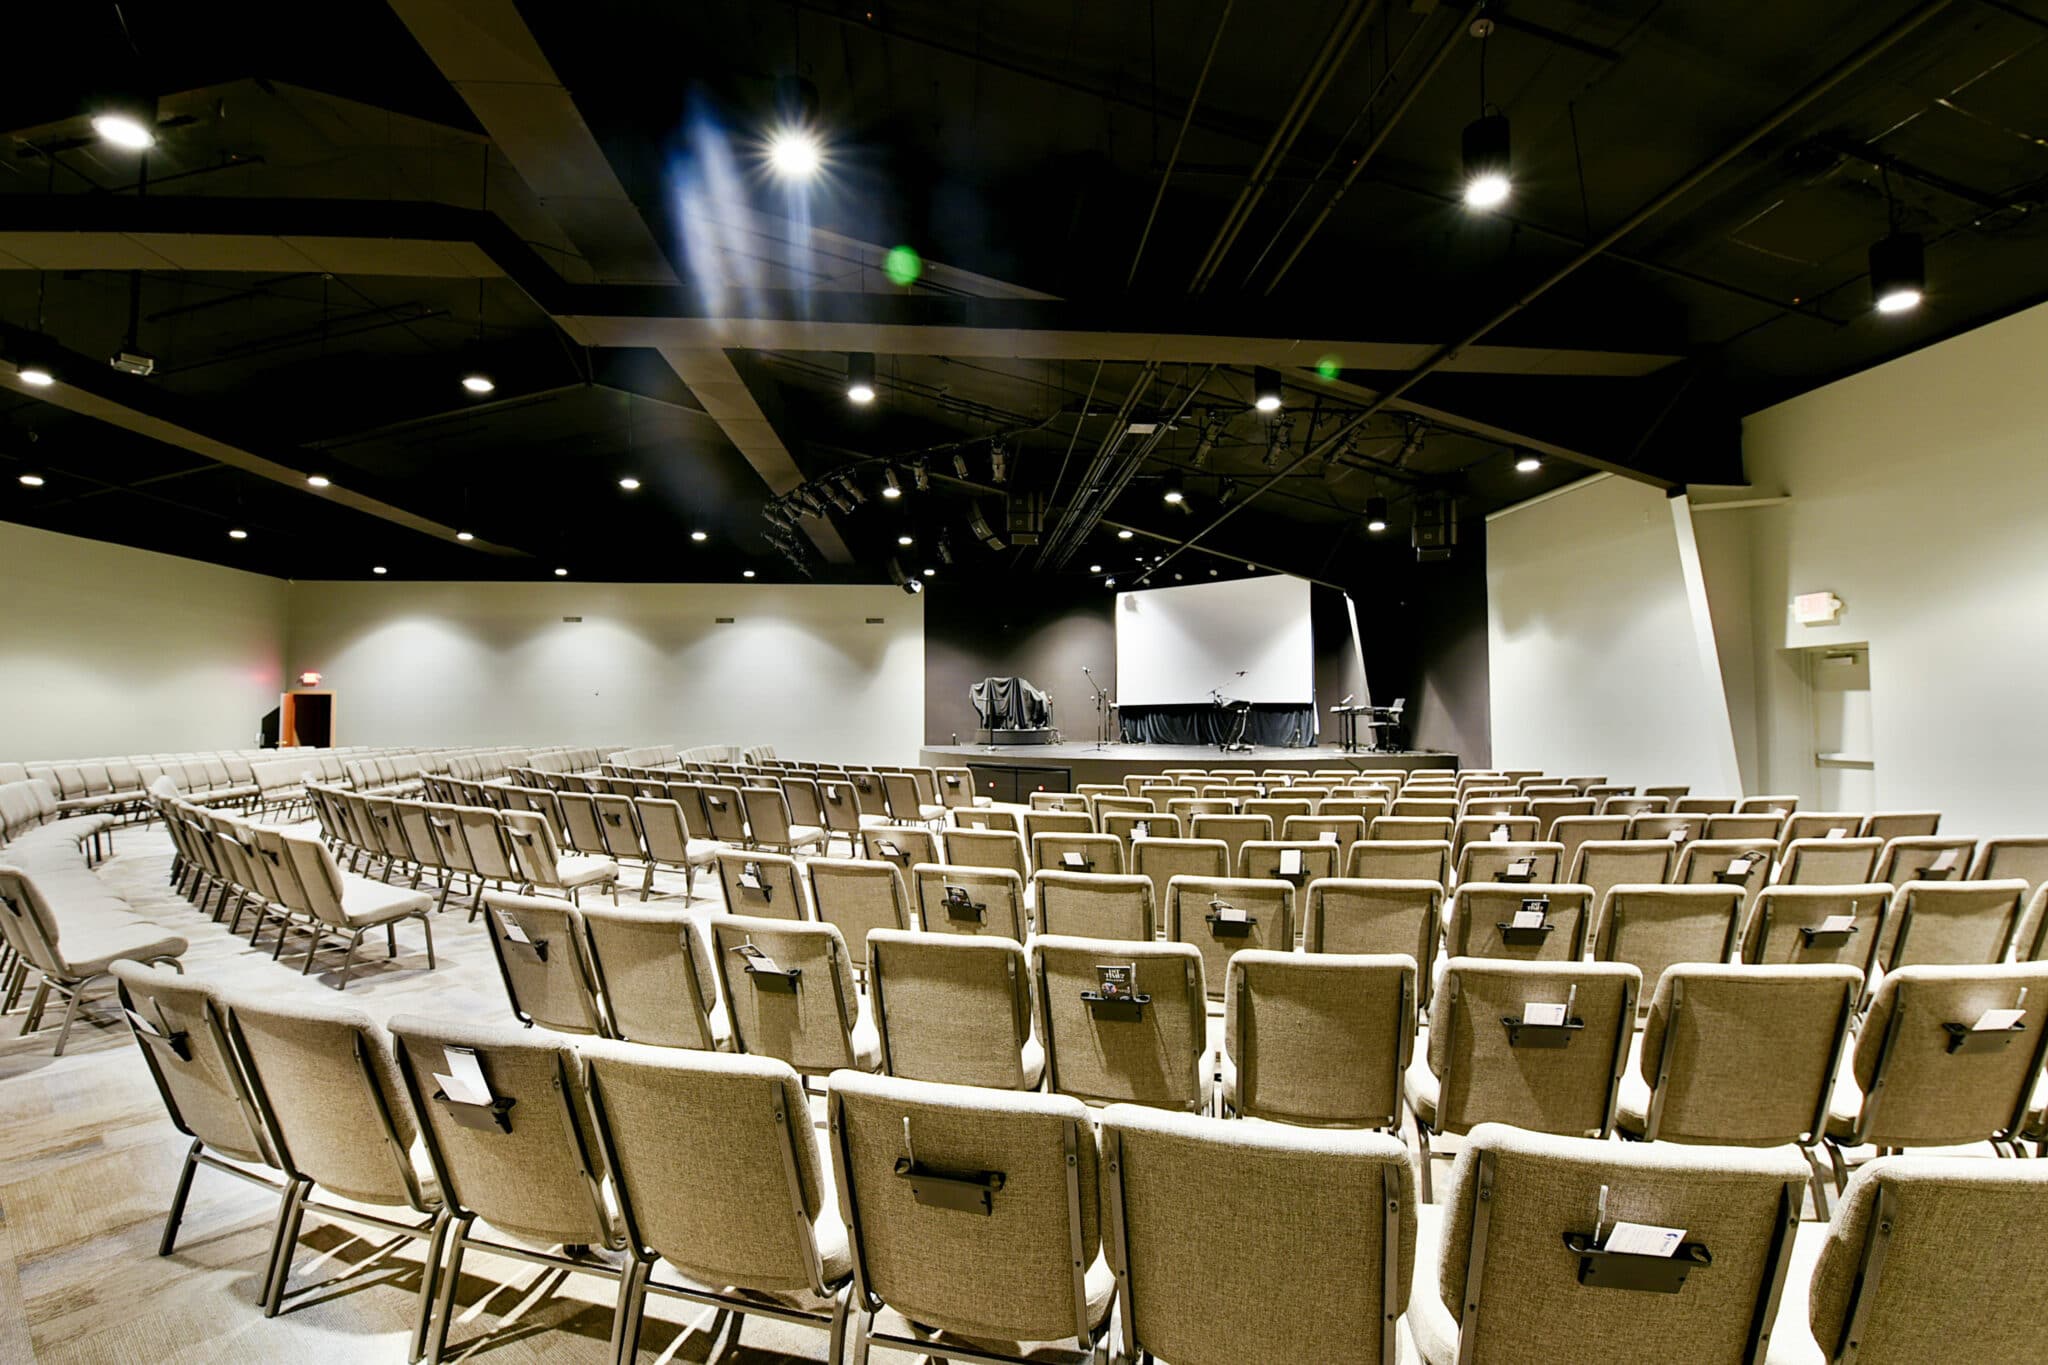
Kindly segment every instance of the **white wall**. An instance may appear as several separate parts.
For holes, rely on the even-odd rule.
[[[1949,815],[1944,828],[1967,834],[2048,833],[2048,552],[2048,370],[2048,306],[2040,306],[1755,414],[1743,427],[1748,476],[1760,491],[1790,494],[1788,505],[1718,515],[1745,518],[1749,527],[1763,781],[1772,788],[1811,793],[1818,785],[1808,757],[1809,711],[1788,650],[1851,643],[1869,644],[1876,803],[1887,808],[1939,807]],[[1831,590],[1847,603],[1838,625],[1802,627],[1789,614],[1794,594]]]
[[[785,756],[844,762],[913,762],[923,733],[923,602],[891,586],[409,583],[304,582],[291,585],[290,669],[318,669],[335,693],[336,741],[349,744],[650,743],[771,743]]]
[[[262,716],[277,706],[283,680],[287,587],[280,579],[0,522],[0,756],[10,760],[89,757],[256,746]]]
[[[1673,517],[1689,515],[1654,488],[1616,477],[1597,476],[1493,515],[1487,525],[1488,643],[1493,764],[1500,767],[1535,767],[1558,775],[1596,773],[1627,783],[1687,783],[1706,793],[1731,792],[1740,778],[1703,595],[1687,577],[1691,532]]]

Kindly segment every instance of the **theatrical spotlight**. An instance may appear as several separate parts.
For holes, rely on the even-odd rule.
[[[1006,482],[1008,471],[1008,452],[1005,446],[999,439],[991,442],[989,454],[992,483],[1000,484]]]
[[[971,469],[964,449],[955,448],[952,458],[952,462],[956,477],[962,480],[968,480],[971,476]]]
[[[872,353],[856,352],[847,355],[847,379],[846,396],[853,403],[863,405],[870,403],[876,398],[875,377],[875,360]]]
[[[1366,525],[1368,532],[1376,534],[1386,531],[1388,525],[1389,505],[1388,498],[1374,496],[1367,499],[1365,507]]]
[[[1480,42],[1479,63],[1479,91],[1480,117],[1466,126],[1462,133],[1463,197],[1467,207],[1484,210],[1496,207],[1508,200],[1512,186],[1511,174],[1510,129],[1506,116],[1487,102],[1486,77],[1487,41],[1496,28],[1492,18],[1480,17],[1472,23],[1469,33]]]
[[[828,484],[823,486],[823,493],[837,509],[843,513],[850,513],[854,510],[855,504],[847,494],[842,487]]]
[[[1254,371],[1254,408],[1261,413],[1275,413],[1282,407],[1284,398],[1281,379],[1277,370],[1258,366]]]
[[[941,533],[936,549],[937,556],[942,564],[949,566],[953,563],[954,555],[949,531]]]
[[[903,494],[899,477],[895,469],[892,467],[885,470],[883,485],[881,495],[884,499],[891,500],[899,499]]]
[[[131,90],[113,91],[109,90],[95,97],[91,107],[90,121],[95,134],[110,145],[128,151],[147,151],[157,142],[158,102],[154,95]]]
[[[924,585],[921,578],[914,578],[907,574],[898,558],[892,558],[889,564],[892,581],[904,592],[909,595],[917,595],[923,591]]]
[[[867,493],[861,486],[854,471],[849,469],[840,476],[841,486],[846,496],[856,508],[867,501]]]
[[[930,482],[929,468],[925,460],[920,459],[912,467],[913,486],[917,492],[929,492]]]
[[[1201,433],[1190,457],[1191,466],[1198,470],[1206,467],[1216,444],[1224,430],[1225,420],[1221,413],[1211,412],[1205,415]]]
[[[971,513],[968,523],[968,529],[979,541],[992,551],[1002,551],[1006,546],[1001,537],[993,531],[978,506]]]
[[[1874,306],[1881,313],[1892,314],[1911,310],[1923,300],[1926,281],[1924,241],[1918,234],[1894,232],[1871,246],[1869,253],[1869,273]]]

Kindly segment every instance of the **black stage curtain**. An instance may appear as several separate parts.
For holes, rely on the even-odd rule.
[[[1233,736],[1237,726],[1237,713],[1219,711],[1212,703],[1120,707],[1121,731],[1123,742],[1187,745],[1219,745]],[[1312,704],[1253,704],[1247,717],[1243,739],[1249,743],[1262,746],[1312,746],[1316,743],[1315,712]]]

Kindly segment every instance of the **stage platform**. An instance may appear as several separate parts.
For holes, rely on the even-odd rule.
[[[1120,783],[1128,775],[1154,774],[1181,767],[1313,770],[1458,768],[1457,755],[1443,752],[1346,753],[1334,746],[1305,748],[1265,747],[1226,753],[1212,746],[1121,744],[1100,748],[1086,741],[1009,747],[978,745],[925,746],[919,763],[933,767],[967,767],[975,774],[977,793],[1008,801],[1026,801],[1032,791],[1069,792],[1082,783]]]

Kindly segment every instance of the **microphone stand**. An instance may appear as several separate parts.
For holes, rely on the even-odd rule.
[[[1094,703],[1098,716],[1096,750],[1110,748],[1111,741],[1109,737],[1111,720],[1115,705],[1108,692],[1096,683],[1089,668],[1083,666],[1082,671],[1087,678],[1093,694]]]

